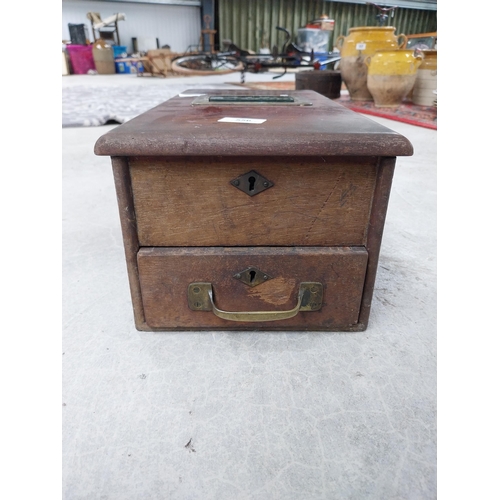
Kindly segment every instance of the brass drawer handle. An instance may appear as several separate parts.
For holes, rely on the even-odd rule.
[[[201,282],[199,283],[191,283],[188,287],[188,303],[191,310],[198,311],[211,311],[220,318],[232,321],[245,322],[258,322],[284,320],[296,316],[298,312],[315,311],[321,309],[323,297],[323,284],[314,282],[304,282],[299,285],[298,301],[296,306],[292,310],[284,311],[259,311],[231,312],[222,310],[217,307],[214,302],[212,284]]]

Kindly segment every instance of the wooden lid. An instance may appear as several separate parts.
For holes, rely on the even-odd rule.
[[[403,136],[313,91],[308,90],[288,91],[242,90],[197,90],[186,91],[112,130],[98,139],[94,149],[96,155],[117,156],[314,156],[410,156],[414,153],[411,143]],[[312,105],[230,104],[209,103],[193,104],[212,96],[279,96],[284,94],[309,103]],[[224,118],[266,120],[261,123],[219,122]],[[197,96],[205,94],[201,97],[179,97],[183,95]]]

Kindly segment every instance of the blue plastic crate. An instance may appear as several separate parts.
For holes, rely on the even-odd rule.
[[[144,69],[143,63],[140,61],[120,61],[115,63],[116,73],[120,74],[143,73]]]
[[[114,58],[122,58],[127,57],[127,47],[125,46],[119,46],[115,45],[114,47],[113,45]]]

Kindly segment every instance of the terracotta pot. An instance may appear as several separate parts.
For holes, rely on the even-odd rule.
[[[341,58],[339,68],[344,82],[352,100],[374,100],[367,87],[367,68],[364,62],[367,56],[372,56],[378,49],[396,49],[404,47],[407,42],[407,37],[403,34],[396,36],[395,33],[396,27],[357,27],[349,29],[347,37],[339,36],[336,41],[336,45],[340,50]]]
[[[373,97],[376,107],[398,107],[406,96],[410,93],[415,83],[417,75],[417,71],[422,62],[422,55],[412,50],[397,49],[395,50],[379,50],[372,56],[366,58],[365,63],[368,69],[367,80],[367,86]]]
[[[424,56],[422,63],[417,72],[417,76],[412,95],[412,100],[414,104],[425,106],[433,106],[436,98],[434,93],[437,89],[437,50],[423,50],[422,52]]]

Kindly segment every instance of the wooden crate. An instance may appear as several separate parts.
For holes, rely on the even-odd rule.
[[[181,55],[173,52],[169,49],[153,49],[147,51],[146,61],[144,61],[145,67],[146,72],[150,73],[154,75],[162,76],[166,76],[172,72],[171,63],[172,59]]]

